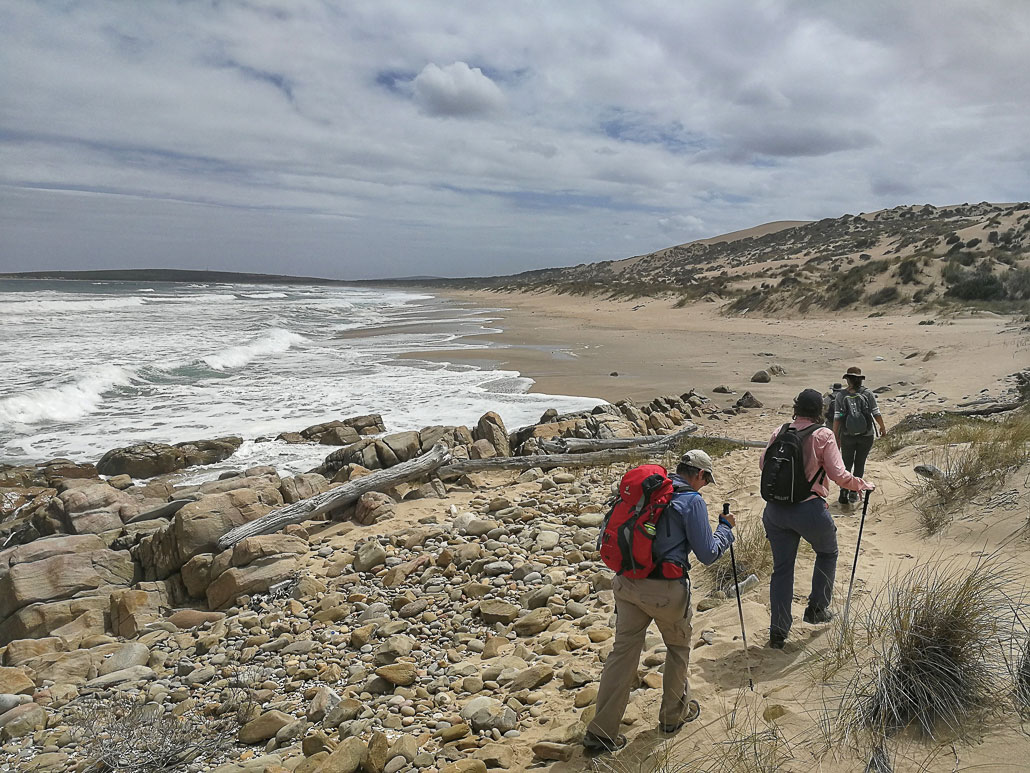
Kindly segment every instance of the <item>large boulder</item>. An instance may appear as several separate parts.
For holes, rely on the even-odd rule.
[[[231,605],[239,595],[266,592],[271,585],[286,579],[299,570],[300,563],[296,555],[274,555],[261,558],[244,567],[232,567],[223,572],[208,586],[206,594],[209,608],[213,610],[223,609]]]
[[[110,606],[109,597],[116,588],[111,586],[96,589],[95,595],[57,601],[36,603],[25,606],[0,623],[0,646],[17,639],[44,637],[80,620],[90,621],[91,628],[97,619],[105,622],[103,626],[95,626],[101,630],[107,629],[106,618]]]
[[[104,475],[114,475],[127,474],[134,478],[147,478],[176,471],[190,466],[211,464],[226,459],[234,453],[242,443],[242,438],[233,436],[189,442],[174,445],[155,443],[144,443],[112,450],[105,453],[96,466],[97,471]]]
[[[368,525],[392,516],[394,512],[394,500],[388,495],[382,492],[369,491],[361,495],[356,504],[353,518],[357,523]]]
[[[490,441],[484,438],[480,438],[473,442],[469,447],[469,457],[474,460],[481,459],[487,459],[496,457],[499,453]]]
[[[142,583],[145,588],[121,589],[112,593],[110,599],[110,623],[112,631],[119,636],[129,638],[139,635],[147,624],[163,618],[167,609],[171,606],[169,595],[161,583]]]
[[[357,430],[352,427],[340,424],[342,425],[332,427],[321,434],[318,438],[318,442],[323,445],[346,446],[357,442],[362,438]]]
[[[133,497],[103,482],[99,482],[94,484],[69,488],[58,495],[62,503],[65,525],[69,532],[76,534],[97,534],[122,527],[123,523],[139,513],[139,504]]]
[[[487,440],[496,450],[498,456],[511,456],[511,450],[507,431],[500,416],[491,411],[483,415],[479,420],[473,435],[474,440]]]
[[[282,479],[280,488],[284,502],[290,504],[307,499],[327,490],[329,486],[328,480],[322,475],[315,473],[308,473]]]
[[[233,548],[230,562],[231,566],[238,567],[246,566],[261,558],[282,554],[303,555],[309,550],[308,542],[298,536],[275,533],[276,534],[260,535],[245,538]]]
[[[183,507],[173,517],[171,522],[157,532],[144,538],[136,548],[135,553],[149,579],[163,579],[177,571],[190,559],[203,553],[215,553],[217,540],[232,529],[270,512],[274,508],[261,502],[258,493],[250,489],[240,489],[205,497]]]
[[[403,462],[407,461],[415,457],[420,452],[420,436],[418,432],[414,431],[407,431],[384,436],[381,440],[385,444],[393,451],[398,461]]]
[[[64,599],[108,585],[123,586],[132,584],[136,568],[128,551],[115,551],[103,548],[87,552],[72,552],[53,555],[40,554],[32,549],[35,543],[15,549],[9,559],[9,567],[0,577],[0,619],[6,618],[23,607],[35,603]]]
[[[380,414],[368,414],[319,424],[308,427],[301,431],[300,435],[309,440],[326,444],[346,445],[357,441],[360,436],[374,435],[385,432],[385,426]]]

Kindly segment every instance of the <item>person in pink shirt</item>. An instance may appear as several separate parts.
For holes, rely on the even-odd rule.
[[[826,482],[827,478],[847,490],[858,491],[873,490],[875,486],[849,473],[845,466],[832,429],[824,426],[805,432],[811,425],[821,425],[824,410],[822,396],[816,389],[805,389],[795,399],[793,421],[788,425],[804,435],[802,450],[804,462],[805,480],[810,482],[810,496],[794,504],[767,500],[763,516],[763,523],[773,554],[773,571],[770,583],[771,620],[769,647],[782,650],[793,621],[791,607],[793,597],[795,561],[800,541],[803,537],[812,547],[816,555],[811,592],[803,618],[807,623],[825,623],[833,618],[830,605],[838,555],[836,528],[825,499],[829,492]],[[782,431],[782,427],[774,433],[760,459],[760,468],[764,468],[766,452]]]

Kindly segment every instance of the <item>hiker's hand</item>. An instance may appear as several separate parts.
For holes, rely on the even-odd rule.
[[[865,488],[864,486],[863,491],[873,491],[876,489],[876,485],[873,483],[866,481],[865,484]]]
[[[720,522],[724,522],[730,526],[731,528],[735,527],[735,519],[732,513],[726,513],[720,515]]]

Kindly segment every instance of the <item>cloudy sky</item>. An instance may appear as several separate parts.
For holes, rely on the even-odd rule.
[[[157,266],[262,271],[346,278],[491,274],[623,257],[778,219],[815,219],[903,204],[1026,200],[1030,178],[1030,4],[1022,0],[859,0],[664,2],[352,0],[146,1],[5,0],[0,6],[0,270]]]

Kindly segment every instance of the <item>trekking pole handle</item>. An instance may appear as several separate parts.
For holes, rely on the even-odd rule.
[[[730,510],[730,503],[726,502],[727,503],[723,503],[722,509],[722,513],[724,516],[729,514]]]

